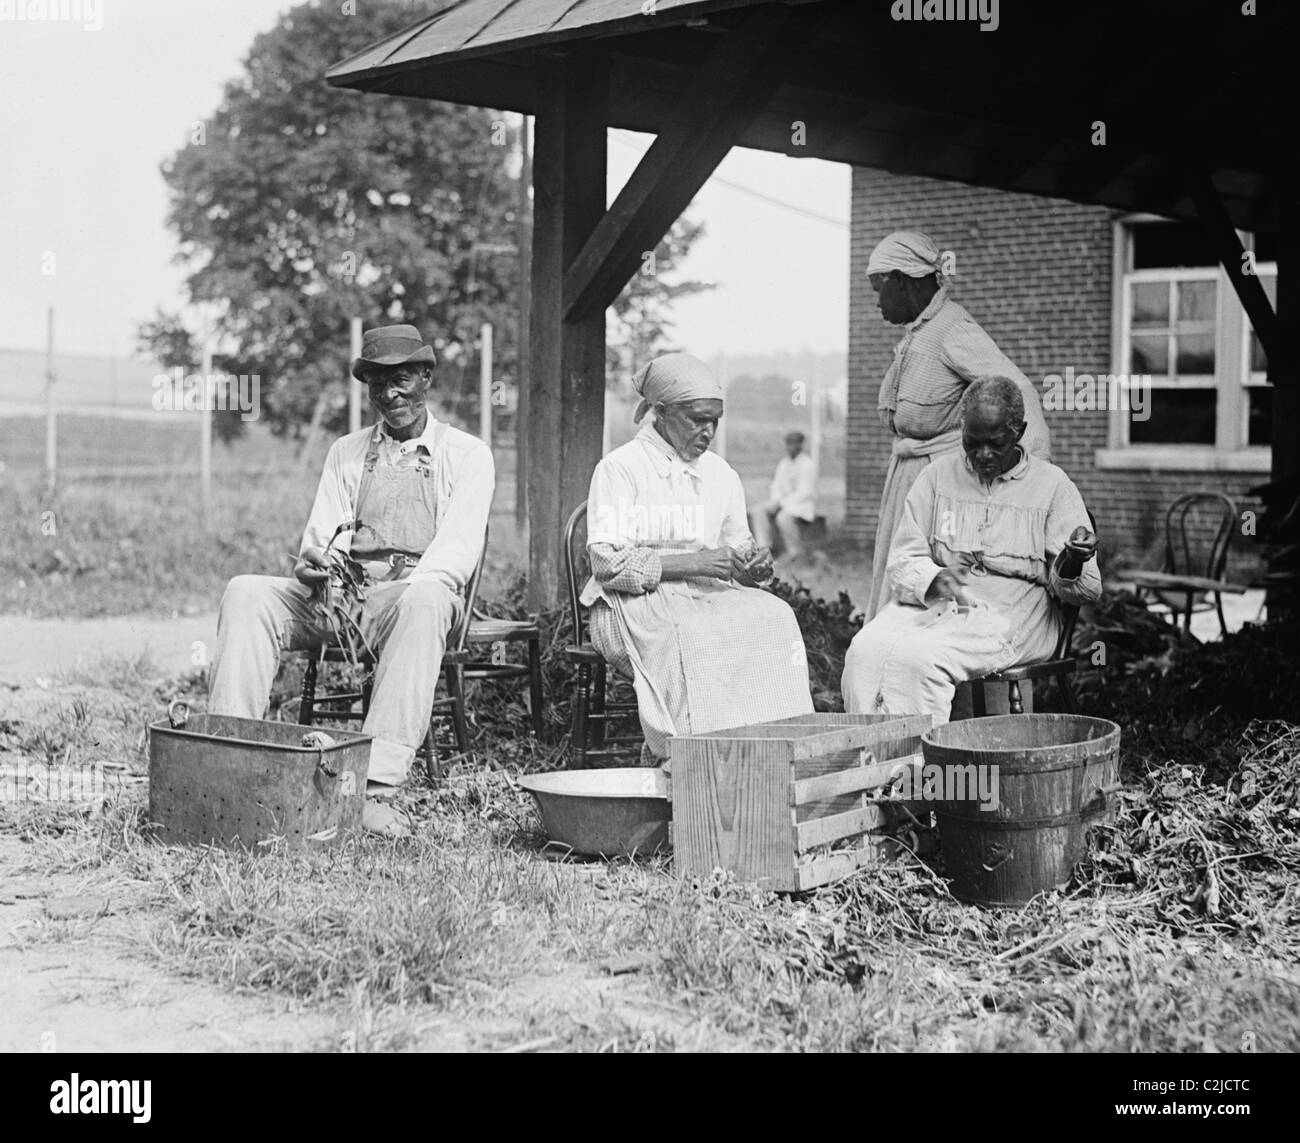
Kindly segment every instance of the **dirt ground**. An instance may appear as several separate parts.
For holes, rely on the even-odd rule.
[[[204,659],[210,658],[216,635],[216,613],[165,619],[146,617],[124,617],[93,619],[34,619],[0,615],[0,684],[33,684],[37,679],[53,680],[60,674],[83,668],[111,655],[135,657],[146,653],[160,675],[171,678],[186,674],[196,666],[196,643],[204,644]],[[0,710],[5,699],[0,692]]]
[[[732,1046],[706,1026],[692,1026],[648,998],[635,966],[610,971],[598,964],[547,961],[538,971],[522,972],[506,985],[474,990],[472,1014],[441,1013],[392,1037],[392,1028],[369,1024],[347,1003],[305,1005],[269,991],[233,989],[171,970],[153,946],[162,915],[148,896],[155,887],[116,876],[106,887],[102,871],[51,872],[57,838],[29,836],[0,805],[0,1051],[346,1051],[393,1047],[426,1051],[543,1051],[579,1036],[593,1049],[650,1050],[661,1034],[680,1047],[725,1048]],[[158,678],[174,677],[190,670],[190,641],[211,637],[215,616],[183,620],[0,621],[6,660],[0,678],[0,719],[37,725],[81,702],[102,711],[118,697],[109,687],[87,685],[66,673],[84,670],[93,676],[104,655],[133,657],[147,651]],[[560,876],[599,880],[607,873],[601,864],[561,867]],[[10,783],[23,758],[0,748],[0,782]],[[117,776],[143,787],[143,776]],[[612,1026],[621,1040],[605,1045]],[[78,828],[95,827],[95,814]]]
[[[31,845],[12,835],[0,835],[0,1013],[0,1051],[117,1052],[352,1051],[367,1033],[343,1005],[304,1007],[260,992],[245,995],[165,971],[149,953],[148,917],[133,901],[128,887],[119,896],[90,891],[79,876],[39,874],[30,867]],[[525,1031],[556,1026],[561,1015],[568,1026],[608,1027],[611,1019],[628,1030],[621,1050],[650,1049],[658,1035],[668,1035],[678,1047],[726,1048],[709,1027],[693,1027],[645,996],[634,971],[555,965],[553,973],[521,975],[490,997],[476,997],[478,1013],[471,1022],[446,1014],[419,1026],[403,1046],[424,1051],[460,1051],[497,1048],[515,1052],[543,1050],[563,1037]],[[603,877],[599,866],[575,866],[574,877]]]
[[[314,1005],[309,1010],[265,993],[242,994],[167,972],[150,952],[147,911],[134,903],[130,885],[115,894],[87,897],[84,879],[75,874],[42,872],[38,846],[6,830],[0,839],[0,1051],[220,1051],[349,1050],[358,1041],[354,1013]],[[642,991],[635,971],[611,975],[594,966],[556,964],[551,973],[523,975],[495,994],[471,1023],[445,1016],[421,1026],[409,1046],[431,1051],[494,1048],[541,1051],[560,1037],[524,1033],[565,1017],[581,1027],[589,1015],[592,1028],[608,1027],[610,1015],[647,1045],[663,1032],[678,1046],[717,1049],[733,1046],[709,1027],[683,1025],[682,1016],[655,1005]],[[67,676],[110,656],[147,655],[159,678],[174,678],[194,669],[196,643],[213,646],[215,614],[165,619],[131,618],[73,621],[0,618],[0,717],[25,718],[75,697],[79,686]],[[1231,628],[1256,618],[1258,598],[1227,599]],[[1201,615],[1197,634],[1217,636],[1217,620]],[[578,866],[574,877],[602,877],[601,866]]]
[[[27,860],[25,843],[11,835],[0,837],[0,869],[4,870],[0,899],[0,1051],[205,1051],[283,1050],[323,1045],[333,1032],[333,1021],[318,1014],[296,1011],[286,1004],[236,996],[203,983],[165,975],[138,954],[138,920],[108,897],[83,895],[77,876],[16,872]]]

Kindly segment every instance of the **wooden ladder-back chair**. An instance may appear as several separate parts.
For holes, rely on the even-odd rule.
[[[1177,497],[1165,513],[1165,561],[1159,572],[1133,572],[1127,578],[1136,586],[1138,597],[1166,608],[1175,627],[1182,615],[1184,631],[1189,633],[1192,613],[1216,610],[1223,637],[1228,633],[1222,607],[1222,593],[1243,594],[1246,586],[1226,582],[1224,575],[1231,542],[1240,522],[1237,506],[1230,497],[1220,492],[1201,490]]]
[[[449,717],[452,723],[457,747],[457,757],[467,758],[471,755],[465,699],[465,665],[469,660],[466,643],[482,573],[487,544],[485,535],[484,546],[465,591],[465,609],[460,619],[448,634],[442,662],[442,679],[447,695],[435,699],[430,724],[421,748],[427,775],[432,782],[442,775],[437,752],[435,726],[438,717]],[[340,647],[325,644],[307,653],[298,722],[313,726],[318,719],[362,722],[368,713],[373,684],[375,662],[363,649],[360,664],[364,672],[359,690],[316,694],[320,665],[347,663],[346,653]]]
[[[563,549],[574,642],[565,648],[565,658],[576,667],[571,740],[573,749],[569,768],[578,769],[607,760],[638,757],[642,740],[640,734],[612,734],[611,727],[616,720],[638,720],[637,703],[633,702],[614,702],[608,692],[610,669],[600,653],[587,641],[580,594],[590,572],[585,540],[587,505],[584,501],[570,515],[563,532]]]
[[[544,728],[544,693],[541,659],[541,630],[538,614],[533,614],[522,620],[511,620],[489,616],[471,605],[467,612],[469,620],[463,657],[462,680],[473,681],[499,682],[511,679],[527,679],[529,690],[530,727],[534,735],[541,734]],[[505,644],[526,643],[526,662],[510,662],[505,657]],[[482,659],[482,651],[475,648],[491,647],[490,659]]]

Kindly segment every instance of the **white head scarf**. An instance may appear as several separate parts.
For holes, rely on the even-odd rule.
[[[658,404],[672,404],[701,399],[724,399],[724,394],[721,386],[703,361],[687,353],[670,353],[654,359],[637,372],[632,381],[634,389],[642,398],[634,414],[634,422],[639,423],[651,407]]]
[[[936,273],[943,281],[955,277],[955,256],[951,250],[940,251],[934,242],[923,233],[912,231],[897,231],[886,236],[874,249],[868,259],[866,274],[887,273],[896,270],[910,277],[923,277]]]

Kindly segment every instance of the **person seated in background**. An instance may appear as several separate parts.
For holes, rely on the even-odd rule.
[[[434,353],[412,325],[400,325],[367,330],[351,374],[366,385],[379,423],[337,439],[328,452],[292,578],[242,574],[231,580],[221,602],[209,691],[209,712],[251,719],[264,718],[280,652],[310,649],[337,639],[336,619],[322,604],[337,553],[347,553],[367,574],[366,596],[347,623],[377,656],[372,698],[362,731],[373,736],[362,822],[365,829],[397,837],[410,831],[404,816],[388,800],[402,783],[429,725],[447,636],[464,611],[464,591],[483,549],[495,480],[492,453],[481,440],[435,419],[424,401],[433,379]]]
[[[756,544],[748,526],[741,477],[709,448],[724,408],[721,387],[703,362],[688,354],[674,353],[656,358],[638,372],[633,383],[641,398],[634,420],[650,417],[631,441],[614,450],[596,466],[589,489],[587,545],[593,573],[583,592],[593,645],[613,668],[633,680],[646,744],[642,761],[663,763],[669,736],[761,722],[813,711],[802,636],[793,613],[784,601],[756,586],[771,576],[771,553]]]
[[[803,432],[791,431],[784,436],[787,455],[778,462],[771,485],[768,501],[752,513],[753,534],[758,544],[775,550],[778,556],[783,552],[795,561],[805,554],[799,527],[800,521],[811,523],[816,519],[814,500],[817,478],[816,464],[804,449],[805,438]],[[779,537],[780,546],[774,549],[774,543]]]
[[[929,714],[937,725],[948,721],[957,684],[1051,656],[1059,638],[1062,618],[1052,598],[1075,605],[1095,601],[1101,595],[1101,580],[1094,558],[1097,542],[1078,488],[1059,467],[1027,453],[1020,443],[1026,428],[1024,401],[1017,383],[1005,377],[972,382],[962,402],[962,452],[937,459],[919,474],[909,494],[889,552],[886,572],[892,595],[853,640],[846,657],[842,683],[846,710],[853,713]]]

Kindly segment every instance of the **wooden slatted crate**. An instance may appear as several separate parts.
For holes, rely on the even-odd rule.
[[[776,891],[800,891],[824,885],[882,855],[890,828],[908,815],[898,805],[873,802],[869,794],[888,786],[902,764],[913,769],[913,789],[919,789],[920,737],[932,726],[928,716],[808,714],[771,722],[669,739],[672,784],[674,867],[678,874],[707,875],[717,867]]]

